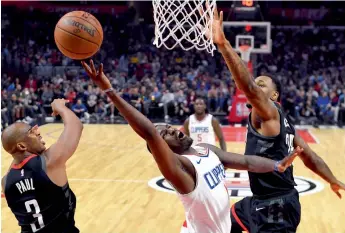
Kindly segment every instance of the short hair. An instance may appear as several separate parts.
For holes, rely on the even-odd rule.
[[[275,86],[275,89],[279,94],[277,101],[278,102],[282,101],[281,100],[282,90],[282,85],[279,79],[273,75],[269,74],[264,74],[264,76],[266,76],[270,78],[271,78],[271,79]]]
[[[196,96],[196,97],[195,101],[199,99],[202,100],[203,100],[204,104],[206,104],[206,101],[204,97],[202,96]]]

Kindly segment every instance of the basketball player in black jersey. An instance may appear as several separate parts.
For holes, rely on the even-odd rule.
[[[281,87],[278,80],[272,76],[262,76],[258,77],[254,80],[245,65],[225,37],[222,26],[223,16],[223,11],[218,14],[215,10],[213,25],[213,42],[218,45],[218,50],[222,55],[227,65],[238,88],[243,91],[247,98],[251,109],[248,121],[248,130],[246,144],[245,154],[250,155],[254,154],[258,156],[269,158],[276,160],[281,160],[292,151],[294,147],[299,146],[305,150],[299,156],[307,167],[320,176],[329,183],[332,190],[341,198],[340,189],[344,190],[345,186],[342,182],[338,181],[322,158],[317,155],[303,140],[295,131],[294,127],[284,115],[278,103],[280,101]],[[262,232],[296,232],[301,216],[301,210],[298,193],[294,187],[293,169],[292,166],[283,173],[272,172],[261,174],[249,172],[250,186],[253,193],[253,197],[248,197],[234,204],[232,208],[232,233],[242,232],[244,230],[251,233]],[[210,37],[209,30],[206,30],[206,36]]]
[[[35,232],[46,233],[75,233],[79,232],[75,225],[74,216],[76,205],[76,198],[69,186],[66,171],[66,162],[74,153],[78,145],[82,133],[83,125],[77,116],[69,109],[65,106],[66,100],[62,99],[56,99],[51,104],[54,116],[60,115],[64,123],[64,129],[57,142],[47,149],[43,140],[37,125],[33,127],[25,123],[14,123],[4,130],[1,137],[3,147],[13,158],[12,164],[8,172],[2,179],[2,189],[9,207],[18,221],[22,233],[31,233]]]

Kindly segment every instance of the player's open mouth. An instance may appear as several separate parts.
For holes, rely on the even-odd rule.
[[[184,133],[180,132],[179,131],[178,137],[179,139],[183,139],[185,137]]]

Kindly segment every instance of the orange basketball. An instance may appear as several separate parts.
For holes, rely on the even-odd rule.
[[[54,36],[55,42],[59,50],[66,56],[72,59],[81,60],[88,58],[94,55],[99,49],[102,43],[103,39],[103,30],[101,25],[95,17],[89,13],[82,11],[73,11],[64,15],[58,22],[55,27]]]

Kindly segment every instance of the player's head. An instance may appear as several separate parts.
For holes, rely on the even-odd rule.
[[[201,97],[197,97],[194,103],[194,108],[195,114],[200,115],[205,114],[206,110],[206,105],[205,100]]]
[[[172,151],[178,154],[182,154],[182,153],[190,148],[193,142],[193,139],[179,130],[175,128],[168,124],[162,123],[164,124],[155,124],[155,126],[160,135],[161,135]],[[149,146],[148,149],[151,153]]]
[[[45,143],[42,139],[38,126],[31,127],[29,124],[19,122],[11,125],[3,131],[1,138],[4,149],[9,153],[14,156],[18,154],[22,154],[26,152],[39,155],[46,150]]]
[[[281,84],[278,78],[274,77],[275,76],[265,74],[265,75],[257,77],[255,80],[256,84],[261,88],[268,98],[275,102],[280,102],[281,98]]]

